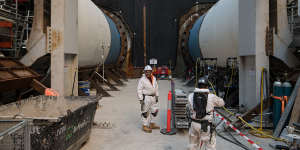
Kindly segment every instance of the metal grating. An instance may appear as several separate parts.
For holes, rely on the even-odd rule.
[[[28,126],[26,121],[6,121],[0,120],[0,150],[29,150],[29,144],[30,142]]]

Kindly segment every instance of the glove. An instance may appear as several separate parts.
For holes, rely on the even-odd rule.
[[[143,100],[139,100],[141,105],[145,104],[144,103],[144,101]]]
[[[156,96],[156,103],[158,103],[158,96]]]

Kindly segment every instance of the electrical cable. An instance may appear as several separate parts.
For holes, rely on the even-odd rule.
[[[229,91],[230,86],[232,86],[233,79],[234,71],[234,66],[235,68],[234,63],[232,63],[232,69],[230,70],[232,70],[230,79],[229,84],[227,88],[227,90],[224,96],[224,98],[227,98],[227,95]]]
[[[242,144],[243,143],[241,143],[235,138],[234,138],[232,134],[230,134],[230,133],[225,127],[225,125],[223,125],[223,128],[228,132],[233,139],[234,141],[231,140],[222,135],[216,130],[215,130],[218,136],[219,136],[225,140],[227,140],[227,141],[232,143],[246,150],[249,150],[247,146]],[[220,122],[219,120],[219,124],[218,122],[216,126],[217,127],[224,121],[222,120]]]
[[[258,133],[266,137],[273,139],[277,141],[281,141],[286,143],[288,142],[284,139],[275,137],[271,135],[267,134],[264,132],[257,129],[244,120],[241,116],[238,116],[234,113],[230,111],[225,107],[223,106],[222,108],[228,113],[242,121],[242,122],[253,130],[254,130]],[[208,80],[208,81],[211,86],[213,90],[214,94],[216,94],[216,92],[213,87],[212,83]]]
[[[247,149],[250,149],[245,145],[243,144],[235,138],[231,132],[226,128],[225,127],[224,125],[224,129],[227,131],[225,132],[231,136],[229,137],[233,137],[231,138],[242,146]]]
[[[238,146],[246,150],[251,150],[249,148],[236,142],[231,140],[228,138],[224,136],[220,133],[216,131],[216,134],[223,139]]]

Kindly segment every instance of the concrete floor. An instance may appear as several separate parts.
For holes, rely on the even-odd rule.
[[[126,82],[126,86],[119,87],[120,91],[114,91],[108,92],[114,97],[106,97],[101,99],[100,103],[101,107],[96,111],[95,122],[103,122],[108,121],[112,123],[113,127],[110,129],[105,129],[94,127],[89,141],[83,146],[82,150],[153,150],[186,150],[188,143],[188,130],[182,131],[172,136],[163,135],[157,130],[155,130],[151,133],[145,133],[141,131],[140,110],[140,105],[137,99],[136,93],[137,79],[133,79]],[[166,118],[167,96],[168,92],[170,89],[170,81],[166,80],[159,80],[160,104],[160,111],[159,116],[155,119],[157,124],[164,128],[166,125]],[[217,149],[222,150],[241,150],[241,148],[218,137],[217,138]],[[176,81],[176,88],[183,88],[179,81]],[[259,144],[268,145],[268,141],[264,140]],[[247,144],[243,139],[239,139],[244,143]],[[246,145],[251,149],[253,148],[249,145]]]

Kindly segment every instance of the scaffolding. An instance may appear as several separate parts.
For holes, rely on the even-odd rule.
[[[29,34],[30,30],[30,25],[32,22],[32,18],[33,18],[31,14],[32,12],[28,10],[27,11],[23,11],[19,10],[19,3],[18,5],[19,0],[12,1],[7,0],[3,1],[0,1],[0,23],[2,26],[0,26],[0,39],[2,42],[2,46],[0,41],[0,52],[8,53],[8,57],[19,58],[20,56],[20,52],[22,48],[26,48],[26,42],[28,39]],[[3,23],[4,24],[13,24],[10,26],[3,26]]]

